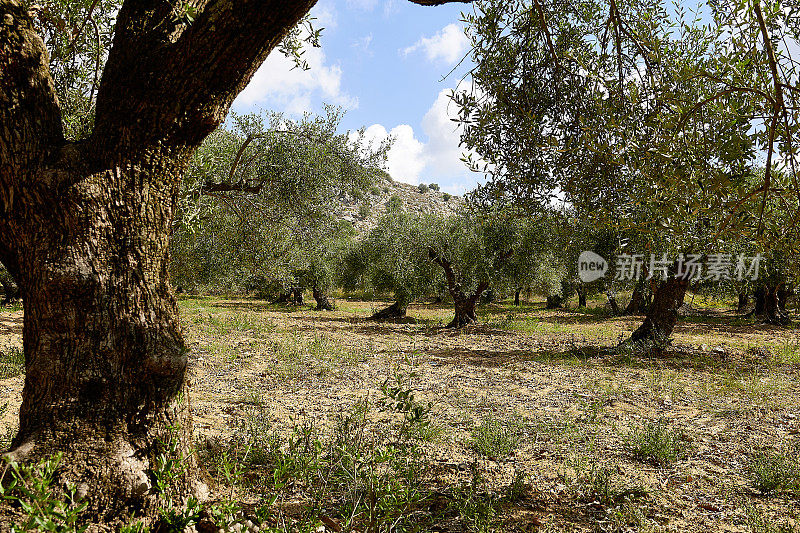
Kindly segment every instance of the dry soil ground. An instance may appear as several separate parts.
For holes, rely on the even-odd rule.
[[[198,441],[224,443],[248,421],[279,435],[312,426],[318,434],[330,433],[344,414],[365,399],[373,406],[382,398],[381,383],[398,375],[420,405],[433,404],[429,416],[433,427],[417,453],[424,455],[425,481],[433,494],[449,494],[454,488],[479,483],[481,497],[495,503],[484,517],[461,508],[426,517],[431,531],[750,531],[799,531],[800,476],[766,495],[758,490],[759,465],[769,464],[796,476],[800,470],[796,452],[800,449],[800,336],[797,330],[761,325],[709,307],[680,321],[671,348],[661,356],[638,349],[614,349],[639,323],[642,317],[608,317],[602,309],[547,311],[539,303],[520,307],[494,304],[481,307],[481,324],[456,331],[442,328],[452,313],[446,306],[418,305],[409,309],[415,323],[374,323],[365,319],[382,303],[339,300],[335,313],[276,306],[259,301],[198,298],[180,302],[191,355],[191,401]],[[236,487],[216,486],[217,496],[234,491],[237,500],[259,505],[272,502],[291,521],[292,513],[301,514],[308,491],[242,482]],[[9,404],[0,421],[0,435],[14,427],[23,380],[19,375],[0,379],[0,404]],[[21,343],[22,311],[0,310],[0,351]],[[636,446],[636,434],[664,437],[650,448],[678,454],[659,463]]]

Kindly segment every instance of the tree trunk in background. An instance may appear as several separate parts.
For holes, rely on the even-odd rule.
[[[609,289],[606,293],[608,301],[610,305],[613,316],[620,316],[620,311],[619,306],[614,293]]]
[[[553,295],[547,296],[546,305],[546,309],[556,309],[562,307],[563,298],[559,295]]]
[[[395,302],[391,305],[381,310],[374,313],[369,319],[379,321],[400,319],[406,316],[408,306],[411,300],[411,297],[403,291],[395,291]]]
[[[326,294],[322,291],[315,285],[312,288],[312,293],[317,305],[315,310],[335,311],[335,307],[330,301]]]
[[[22,296],[19,285],[16,283],[6,271],[0,270],[0,285],[3,289],[4,297],[0,305],[6,305],[11,303],[14,299],[21,298]]]
[[[744,313],[749,303],[749,297],[747,292],[743,291],[738,293],[738,298],[737,313]]]
[[[668,339],[671,335],[677,322],[678,310],[683,303],[685,295],[689,285],[689,280],[674,277],[670,277],[659,285],[655,293],[652,304],[642,325],[632,334],[630,341],[636,342],[641,341],[650,341]]]
[[[783,284],[777,285],[758,286],[754,292],[755,307],[747,316],[753,316],[761,319],[766,323],[777,325],[787,325],[790,321],[789,316],[781,305],[781,295]],[[783,294],[784,299],[788,297],[788,294]]]
[[[634,290],[632,294],[631,299],[629,303],[623,312],[624,315],[637,315],[641,313],[643,308],[644,302],[644,296],[638,285]]]
[[[466,296],[463,292],[453,295],[455,306],[455,314],[453,320],[445,327],[452,328],[459,328],[473,323],[477,321],[476,310],[477,303],[483,290],[474,292],[471,296]]]
[[[758,316],[764,316],[766,308],[767,290],[764,286],[760,286],[755,289],[754,294],[754,308],[749,315]]]
[[[585,287],[583,283],[579,283],[575,289],[578,296],[578,308],[585,308],[587,305],[587,292]]]
[[[784,283],[779,285],[777,293],[779,308],[785,315],[787,313],[786,308],[788,301],[790,297],[794,296],[794,288]]]
[[[456,280],[456,275],[451,263],[446,259],[442,257],[434,249],[429,249],[429,258],[441,266],[444,271],[450,294],[453,297],[455,314],[453,320],[445,327],[450,328],[459,328],[475,322],[477,318],[475,310],[482,293],[490,287],[488,281],[481,281],[472,294],[465,294],[460,283]]]
[[[521,290],[519,289],[518,288],[515,292],[514,301],[514,305],[518,307],[519,305],[520,307],[520,296]]]

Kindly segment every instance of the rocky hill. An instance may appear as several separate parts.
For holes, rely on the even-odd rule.
[[[363,233],[369,231],[387,211],[387,207],[394,203],[400,202],[404,210],[412,213],[448,215],[456,212],[464,206],[464,201],[463,197],[441,192],[436,184],[427,184],[416,186],[400,182],[393,181],[388,175],[379,179],[375,186],[368,190],[364,191],[360,198],[347,194],[340,195],[336,214],[341,218],[352,222],[358,232]]]

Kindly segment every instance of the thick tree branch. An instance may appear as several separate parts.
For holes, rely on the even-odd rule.
[[[31,19],[22,4],[16,0],[0,0],[0,218],[12,208],[14,193],[29,185],[29,181],[39,177],[35,171],[61,147],[63,140],[60,110],[58,106],[54,85],[48,69],[48,54],[40,37],[34,31]]]
[[[287,33],[315,4],[316,0],[289,2],[277,0],[195,0],[181,4],[181,9],[193,9],[197,16],[191,22],[169,2],[157,0],[125,1],[120,11],[114,39],[98,93],[96,127],[92,139],[108,156],[128,147],[147,147],[159,142],[178,148],[195,146],[223,120],[234,98],[247,84],[256,70]]]

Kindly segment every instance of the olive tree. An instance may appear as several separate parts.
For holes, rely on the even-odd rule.
[[[67,140],[47,48],[35,24],[36,9],[19,0],[0,0],[0,260],[25,291],[24,346],[26,369],[19,428],[7,457],[21,461],[63,452],[62,478],[81,484],[90,500],[87,512],[101,518],[122,517],[132,505],[142,509],[151,497],[152,460],[161,443],[172,439],[187,468],[174,482],[184,493],[199,486],[191,448],[192,428],[186,379],[188,351],[181,331],[175,297],[169,281],[169,238],[183,175],[200,143],[223,122],[236,95],[245,87],[259,66],[315,4],[315,0],[243,2],[228,0],[200,0],[176,3],[150,0],[123,1],[116,14],[111,46],[97,84],[91,132],[77,142]],[[444,0],[412,0],[421,5],[441,4]]]

